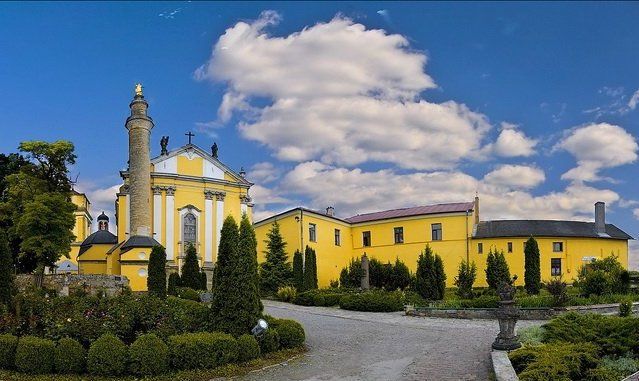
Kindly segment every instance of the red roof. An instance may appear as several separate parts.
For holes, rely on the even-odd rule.
[[[431,205],[405,208],[362,214],[346,218],[345,220],[351,223],[358,223],[379,220],[389,219],[403,217],[423,215],[446,213],[464,212],[474,209],[474,202],[465,202],[463,203],[451,203]]]

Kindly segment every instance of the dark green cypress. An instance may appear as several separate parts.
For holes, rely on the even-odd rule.
[[[313,267],[313,249],[306,245],[304,257],[304,275],[303,290],[310,290],[315,289],[315,284]]]
[[[215,278],[216,285],[213,290],[213,298],[211,308],[213,329],[221,331],[228,332],[235,330],[234,320],[237,312],[236,285],[233,279],[234,274],[238,265],[238,256],[239,234],[238,227],[233,217],[229,215],[225,220],[222,227],[220,235],[220,240],[214,278]]]
[[[169,275],[168,280],[167,294],[169,295],[173,295],[173,296],[177,295],[177,287],[181,287],[181,282],[180,277],[178,273],[173,272]]]
[[[524,286],[528,294],[538,294],[541,289],[540,257],[539,248],[536,240],[532,236],[525,242],[524,254],[525,258],[524,281]]]
[[[1,303],[8,307],[11,302],[14,276],[13,273],[13,263],[12,256],[10,251],[6,234],[4,230],[0,229],[0,303]]]
[[[187,287],[196,290],[200,288],[200,270],[198,262],[197,255],[195,247],[191,244],[189,244],[186,251],[185,261],[182,267],[181,282],[182,287]]]
[[[294,286],[298,291],[302,291],[304,287],[304,277],[303,258],[301,252],[298,250],[296,250],[293,257],[293,282]]]
[[[511,281],[509,268],[503,252],[498,252],[491,249],[487,257],[486,278],[489,287],[495,290],[498,290],[502,283]]]
[[[205,271],[201,271],[199,275],[200,275],[200,288],[198,289],[202,290],[207,291],[208,287],[207,283],[208,283],[207,275]]]
[[[265,261],[261,264],[260,271],[260,289],[263,293],[272,294],[276,293],[279,287],[292,284],[292,270],[291,265],[288,261],[288,257],[285,251],[286,244],[281,235],[278,222],[274,222],[271,229],[267,235],[265,257]]]
[[[147,283],[147,289],[150,294],[161,298],[165,298],[167,293],[166,284],[166,253],[164,247],[155,245],[152,249],[149,259]]]
[[[311,264],[312,277],[311,277],[313,284],[313,289],[318,289],[318,285],[317,264],[317,258],[315,249],[311,249],[311,253],[312,265]]]
[[[438,254],[435,254],[434,265],[434,275],[437,294],[436,292],[436,300],[442,300],[444,299],[446,284],[446,276],[442,259]]]
[[[438,292],[435,274],[435,258],[429,245],[427,245],[424,251],[420,255],[418,259],[416,274],[416,291],[424,298],[430,300],[438,300]]]

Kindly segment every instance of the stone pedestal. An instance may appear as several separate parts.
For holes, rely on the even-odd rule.
[[[365,253],[363,254],[361,261],[362,276],[361,281],[361,288],[364,290],[368,290],[370,289],[369,272],[369,261]]]
[[[521,344],[515,334],[515,328],[517,320],[519,316],[519,311],[515,304],[514,298],[515,290],[512,284],[505,284],[500,287],[499,294],[501,300],[499,308],[496,314],[499,322],[500,331],[492,345],[492,348],[498,350],[513,350],[521,347]]]

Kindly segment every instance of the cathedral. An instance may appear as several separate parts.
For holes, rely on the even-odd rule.
[[[73,244],[68,260],[59,262],[64,268],[73,270],[76,263],[78,274],[102,274],[127,276],[133,291],[146,291],[147,266],[152,246],[159,245],[166,247],[167,271],[179,273],[189,243],[196,248],[201,268],[205,271],[210,282],[224,219],[231,214],[238,222],[244,212],[251,220],[253,204],[248,192],[252,184],[246,180],[244,170],[236,173],[219,160],[216,144],[208,152],[191,143],[192,133],[187,134],[190,143],[172,150],[168,149],[168,137],[161,137],[161,155],[151,158],[150,152],[151,132],[155,124],[148,114],[148,104],[143,96],[142,87],[138,83],[133,100],[130,104],[130,114],[125,123],[129,138],[128,168],[120,173],[123,182],[116,196],[115,209],[117,236],[108,231],[109,219],[104,213],[97,217],[98,230],[90,235],[92,218],[88,211],[90,202],[84,194],[74,193],[71,198],[77,207],[75,233],[77,242]]]

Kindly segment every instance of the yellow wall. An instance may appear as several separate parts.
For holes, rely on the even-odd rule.
[[[75,224],[71,232],[75,235],[75,239],[71,246],[71,250],[68,254],[68,259],[77,264],[77,257],[79,249],[79,245],[91,234],[91,226],[92,218],[89,213],[90,203],[85,194],[77,193],[73,193],[71,196],[71,201],[76,205],[76,210],[74,213]],[[66,258],[61,258],[59,262],[66,260]]]
[[[107,274],[107,263],[106,252],[113,246],[109,244],[96,244],[92,246],[78,257],[79,274]]]
[[[134,248],[119,254],[120,260],[120,275],[126,276],[129,280],[132,291],[145,291],[147,286],[148,268],[148,261],[151,249],[149,248]]]

